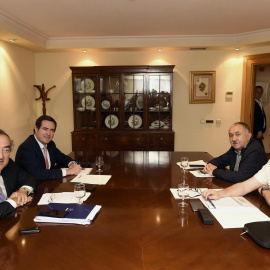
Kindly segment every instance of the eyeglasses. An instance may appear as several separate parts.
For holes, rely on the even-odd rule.
[[[202,192],[200,188],[190,188],[189,190],[189,194],[188,198],[195,198],[201,196]]]

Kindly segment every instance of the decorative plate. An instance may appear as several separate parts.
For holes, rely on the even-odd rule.
[[[110,115],[106,117],[105,120],[105,125],[109,128],[113,129],[117,127],[119,123],[119,119],[114,115]]]
[[[81,82],[81,88],[84,92],[84,89],[86,93],[91,93],[91,92],[94,88],[94,83],[90,78],[86,78],[85,80]]]
[[[133,115],[129,117],[128,122],[129,126],[132,128],[136,129],[140,127],[141,127],[142,123],[142,118],[138,115]]]
[[[128,81],[126,80],[124,80],[124,91],[126,92],[128,88]],[[119,80],[118,82],[117,80],[116,85],[117,90],[119,90]]]
[[[87,110],[89,110],[95,106],[95,99],[91,96],[86,96],[82,99],[81,104],[82,102],[82,107],[83,107]]]
[[[136,105],[139,110],[143,109],[143,96],[141,95],[139,95],[136,100]]]
[[[156,128],[159,128],[164,126],[166,124],[162,121],[157,120],[153,122],[152,121],[151,126],[152,126]]]
[[[106,110],[110,108],[110,102],[107,100],[103,100],[105,101],[102,101],[101,105],[104,110]]]

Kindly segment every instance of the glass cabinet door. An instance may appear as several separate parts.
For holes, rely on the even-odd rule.
[[[149,75],[149,114],[148,123],[149,129],[154,129],[171,130],[171,105],[172,83],[172,79],[171,75]]]
[[[124,128],[127,129],[143,129],[144,125],[144,111],[145,107],[144,96],[144,76],[142,75],[128,75],[124,76],[124,117],[125,119],[124,124]]]
[[[74,79],[73,92],[74,90],[74,104],[75,112],[74,110],[75,119],[74,124],[75,122],[75,129],[93,129],[97,127],[96,116],[96,93],[95,86],[96,84],[94,76],[80,77],[76,76]]]
[[[120,127],[120,76],[100,76],[100,103],[101,109],[100,107],[101,115],[100,128],[105,130],[108,129],[119,129]]]

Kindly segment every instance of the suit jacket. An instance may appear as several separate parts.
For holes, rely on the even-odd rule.
[[[261,108],[259,104],[255,101],[254,114],[254,122],[253,133],[253,137],[256,138],[259,131],[262,131],[264,133],[266,130],[266,117],[265,113],[263,109],[261,111]],[[264,120],[265,122],[265,128],[264,125]]]
[[[67,167],[70,162],[74,160],[70,158],[70,157],[64,154],[58,149],[53,141],[47,144],[47,148],[49,153],[51,164],[50,169],[46,169],[45,160],[44,156],[40,147],[34,136],[35,135],[30,135],[19,147],[17,151],[15,161],[18,166],[30,173],[38,180],[55,179],[63,178],[61,169],[53,169],[54,165],[57,164],[62,166]]]
[[[267,156],[262,145],[255,140],[256,139],[251,139],[246,148],[242,148],[241,152],[242,156],[239,166],[239,170],[234,172],[234,168],[236,161],[236,156],[235,149],[232,147],[224,154],[210,161],[213,165],[217,166],[217,169],[213,170],[213,175],[221,179],[226,180],[232,182],[242,182],[250,178],[256,174],[268,161]],[[229,165],[230,170],[225,170],[223,169]]]
[[[11,216],[15,215],[15,209],[9,202],[5,201],[0,203],[0,219],[5,218],[3,217]]]
[[[14,192],[21,188],[24,185],[31,186],[35,191],[36,185],[36,179],[31,175],[20,168],[18,167],[12,159],[9,159],[9,161],[7,165],[1,172],[6,190],[7,194],[7,198],[8,197]],[[15,209],[13,207],[10,203],[5,201],[5,202],[0,203],[0,218],[10,215],[15,213]]]

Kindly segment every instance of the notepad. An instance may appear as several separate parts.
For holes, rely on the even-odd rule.
[[[79,175],[74,178],[74,179],[69,182],[72,183],[82,183],[87,184],[102,185],[106,185],[109,180],[111,177],[111,175]]]

